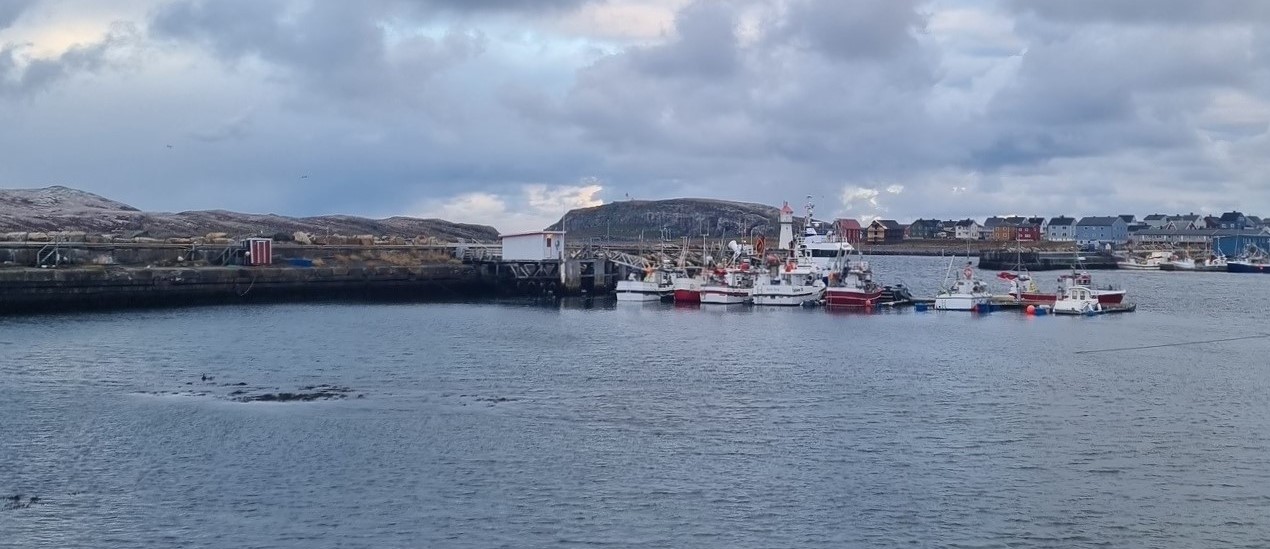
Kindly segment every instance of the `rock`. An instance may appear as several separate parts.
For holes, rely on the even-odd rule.
[[[39,232],[32,232],[26,234],[26,241],[33,242],[46,242],[50,241],[50,237],[47,233]]]
[[[226,239],[229,235],[223,232],[211,232],[213,233],[208,233],[205,237],[206,240],[213,241],[221,239]]]
[[[363,246],[373,246],[375,243],[375,237],[372,235],[361,235],[354,237],[355,244]]]
[[[313,240],[312,235],[301,231],[293,232],[292,238],[297,244],[304,245],[313,245]]]
[[[193,238],[169,238],[165,240],[167,243],[176,244],[193,244]]]

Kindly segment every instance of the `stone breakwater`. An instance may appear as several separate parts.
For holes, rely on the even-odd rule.
[[[92,267],[45,269],[23,268],[0,269],[0,314],[130,307],[177,306],[315,300],[386,300],[397,301],[451,299],[493,294],[501,290],[498,281],[481,273],[477,267],[461,264],[435,265],[297,268],[285,267],[204,267],[182,268]]]

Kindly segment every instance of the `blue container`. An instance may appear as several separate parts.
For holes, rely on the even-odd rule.
[[[288,258],[286,260],[287,264],[293,267],[313,267],[313,262],[311,259],[301,258]]]

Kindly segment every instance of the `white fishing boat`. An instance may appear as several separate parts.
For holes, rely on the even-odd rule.
[[[1171,254],[1168,252],[1160,252],[1151,252],[1145,256],[1130,255],[1117,262],[1117,268],[1125,270],[1160,270],[1162,264],[1168,261]]]
[[[769,256],[765,262],[768,272],[757,280],[751,293],[753,304],[761,306],[799,306],[809,302],[817,302],[823,297],[825,289],[824,272],[817,264],[803,238],[799,237],[793,242],[787,259],[783,263],[776,256]],[[814,207],[809,201],[807,205],[806,222],[810,226]],[[782,225],[787,222],[782,218]]]
[[[727,247],[734,253],[728,265],[719,267],[705,273],[705,279],[700,289],[700,300],[701,304],[728,305],[743,304],[750,300],[756,274],[748,259],[741,259],[744,252],[743,248],[735,241],[730,241]]]
[[[1081,286],[1073,286],[1066,289],[1060,299],[1056,300],[1053,306],[1053,313],[1058,314],[1093,315],[1103,312],[1103,307],[1094,291],[1087,287]]]
[[[659,301],[664,297],[672,295],[674,290],[674,271],[669,269],[661,269],[649,267],[645,269],[642,277],[633,272],[626,280],[617,281],[616,294],[618,301],[635,302],[648,302]]]
[[[751,293],[754,286],[755,273],[746,263],[741,266],[734,268],[719,269],[713,272],[701,289],[701,304],[713,304],[730,305],[747,303],[751,298]]]
[[[987,284],[977,279],[972,264],[968,262],[960,274],[955,280],[936,296],[934,306],[935,310],[973,311],[982,310],[990,305],[991,295]]]

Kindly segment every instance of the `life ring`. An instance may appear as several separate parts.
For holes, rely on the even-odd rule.
[[[968,266],[964,268],[963,273],[965,279],[969,280],[973,278],[973,269]]]
[[[785,267],[785,271],[787,272],[791,272],[793,271],[795,267],[795,263],[791,261],[790,261],[786,263]]]

